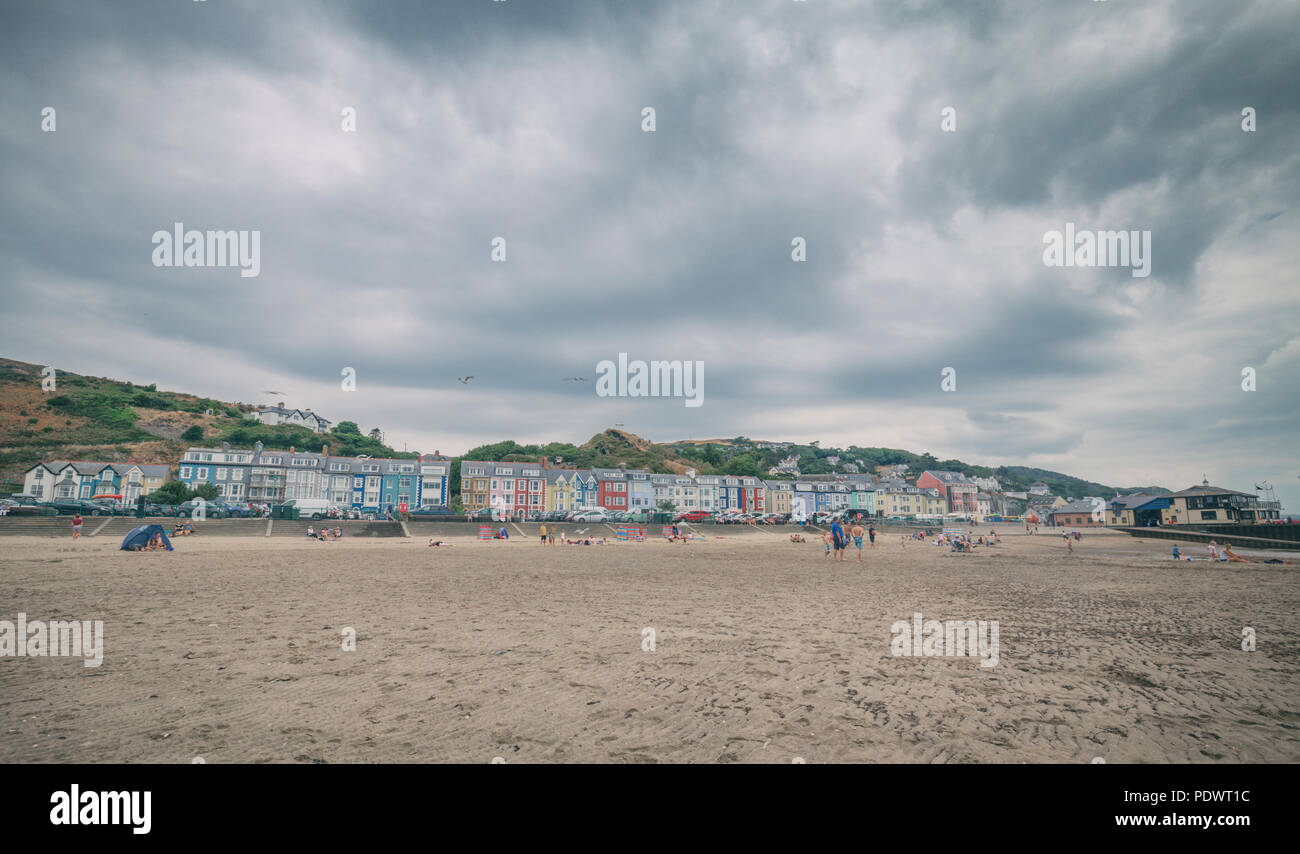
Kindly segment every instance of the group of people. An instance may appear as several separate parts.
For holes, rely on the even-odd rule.
[[[829,533],[822,533],[826,559],[831,559],[833,554],[838,561],[845,561],[850,538],[857,551],[857,561],[862,563],[862,553],[864,537],[869,538],[871,548],[875,547],[876,532],[873,525],[865,529],[856,520],[847,531],[838,519],[832,523]]]
[[[321,541],[337,540],[342,538],[343,534],[341,527],[330,528],[328,527],[323,527],[317,532],[314,527],[309,525],[307,529],[307,537]]]
[[[169,548],[164,544],[161,530],[152,534],[146,544],[136,544],[131,547],[133,551],[153,551],[166,550]]]
[[[171,537],[186,536],[194,534],[193,521],[188,519],[183,522],[178,520],[174,524],[173,530],[171,532]]]

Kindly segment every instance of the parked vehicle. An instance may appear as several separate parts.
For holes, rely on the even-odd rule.
[[[610,515],[606,512],[602,510],[592,510],[583,512],[576,515],[572,521],[579,522],[585,522],[604,523],[610,521]]]
[[[335,509],[335,505],[325,499],[295,498],[284,501],[284,506],[295,508],[299,519],[306,519],[319,520],[329,516],[331,509]]]
[[[91,515],[118,515],[129,511],[115,501],[108,499],[90,499],[85,502],[90,508]]]
[[[424,506],[409,510],[409,516],[417,518],[443,517],[452,515],[452,511],[448,508],[443,506]]]
[[[227,518],[228,514],[225,508],[218,502],[205,500],[200,504],[201,499],[191,499],[177,506],[173,515],[178,518],[185,517],[194,518],[195,512],[201,506],[204,519],[222,519]]]
[[[104,515],[104,509],[98,505],[94,505],[88,500],[72,498],[59,498],[52,501],[43,503],[42,507],[51,509],[59,515]]]
[[[39,504],[35,503],[28,504],[20,503],[11,499],[0,499],[0,503],[6,508],[5,515],[26,516],[31,516],[42,515],[43,509]]]
[[[246,505],[238,504],[233,504],[222,501],[209,502],[209,516],[211,516],[210,508],[214,506],[219,506],[224,513],[226,518],[247,518],[252,514]]]
[[[688,511],[676,515],[673,520],[675,522],[682,522],[699,523],[705,521],[709,518],[710,514],[704,511]]]
[[[35,496],[23,494],[12,494],[5,500],[16,504],[28,506],[38,506],[45,503]]]

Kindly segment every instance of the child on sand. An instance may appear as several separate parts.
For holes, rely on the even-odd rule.
[[[83,519],[79,513],[74,516],[71,523],[72,537],[75,540],[79,538],[81,534],[83,523]]]
[[[822,536],[825,552],[825,559],[831,559],[831,538],[829,533],[823,532]]]

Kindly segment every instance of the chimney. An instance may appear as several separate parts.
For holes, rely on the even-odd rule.
[[[260,440],[255,443],[255,453],[260,455],[263,449],[263,444]]]
[[[222,452],[227,452],[231,449],[228,441],[223,441],[221,445]]]
[[[328,445],[323,443],[321,453],[323,457],[328,457]]]
[[[293,446],[291,446],[289,450],[290,455],[291,454],[295,453],[295,447]]]
[[[619,462],[618,466],[620,470],[625,472],[626,470],[627,464],[624,462]]]

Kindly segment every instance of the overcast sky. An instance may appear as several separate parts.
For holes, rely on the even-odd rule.
[[[1178,490],[1201,480],[1248,491],[1268,478],[1291,511],[1300,511],[1300,245],[1296,201],[1300,187],[1300,3],[1208,0],[790,2],[491,2],[56,2],[5,2],[0,29],[0,288],[6,357],[232,400],[263,403],[277,389],[286,403],[384,430],[395,447],[454,453],[497,439],[581,441],[614,423],[653,440],[734,436],[898,447],[985,464],[1033,464],[1117,485],[1156,483]],[[623,351],[631,358],[704,361],[704,402],[596,397],[595,364]],[[154,267],[152,235],[178,222],[187,228],[260,230],[261,275],[243,278],[235,268]],[[1081,230],[1150,230],[1151,276],[1116,269],[1044,266],[1044,234],[1073,222]],[[956,369],[956,391],[941,391],[942,368]],[[792,238],[806,239],[807,261],[792,261]],[[356,369],[356,391],[340,389],[343,368]],[[56,131],[41,131],[44,107],[55,107]],[[1257,391],[1242,391],[1243,368],[1255,368]],[[490,257],[496,236],[506,238],[506,262]],[[655,132],[643,132],[642,108],[655,108]],[[1243,108],[1254,107],[1257,130],[1243,131]],[[356,132],[342,129],[344,107],[355,109]],[[944,107],[955,109],[955,132],[942,130]]]

